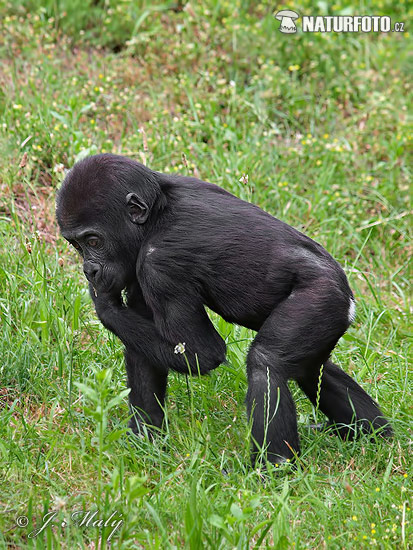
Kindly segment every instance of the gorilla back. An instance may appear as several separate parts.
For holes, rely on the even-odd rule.
[[[264,456],[274,464],[293,458],[300,452],[295,408],[287,383],[290,378],[296,380],[312,402],[317,402],[342,437],[352,437],[360,432],[378,430],[384,435],[391,435],[391,427],[376,404],[358,384],[329,359],[331,352],[354,318],[355,306],[353,296],[342,268],[319,244],[256,206],[241,200],[216,185],[191,178],[157,173],[126,157],[104,154],[86,158],[75,165],[65,179],[57,197],[57,218],[63,235],[82,255],[84,269],[98,317],[124,343],[133,431],[139,432],[143,422],[153,430],[162,426],[168,370],[205,374],[225,361],[225,343],[212,325],[205,310],[205,305],[227,320],[258,331],[247,357],[247,410],[252,422],[252,461]],[[126,301],[120,295],[126,289]]]

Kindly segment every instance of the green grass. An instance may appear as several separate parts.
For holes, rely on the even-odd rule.
[[[412,395],[409,341],[409,256],[411,156],[412,44],[410,33],[283,36],[272,16],[273,3],[210,0],[190,3],[180,12],[173,2],[63,0],[8,2],[0,1],[0,190],[0,354],[0,414],[0,548],[96,548],[101,534],[104,546],[112,529],[77,525],[71,513],[98,509],[96,518],[124,520],[111,539],[112,548],[170,549],[408,548],[412,544],[410,507],[412,470],[409,461]],[[249,429],[243,404],[246,392],[245,356],[254,333],[212,317],[228,345],[228,363],[201,380],[170,375],[166,433],[152,444],[145,439],[133,441],[125,435],[128,414],[121,344],[97,321],[76,256],[59,236],[54,216],[55,191],[65,172],[82,155],[103,151],[125,153],[157,170],[195,175],[219,184],[305,232],[326,247],[345,267],[358,303],[357,320],[339,344],[334,357],[378,401],[395,426],[395,440],[343,442],[325,433],[312,433],[305,425],[321,418],[294,385],[303,453],[297,470],[262,474],[249,468]],[[408,1],[336,2],[333,6],[299,0],[289,6],[302,14],[388,14],[410,27],[413,11]],[[33,538],[29,536],[47,513],[55,513],[50,526]],[[28,526],[16,526],[18,516],[27,516]]]

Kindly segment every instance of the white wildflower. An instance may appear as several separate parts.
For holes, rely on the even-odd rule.
[[[249,175],[244,173],[239,180],[242,184],[247,185],[249,180]]]
[[[181,343],[179,343],[175,346],[174,351],[175,354],[181,354],[185,353],[185,342]]]

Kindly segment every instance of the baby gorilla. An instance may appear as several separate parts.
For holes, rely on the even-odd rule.
[[[287,384],[289,379],[295,379],[314,405],[318,404],[342,437],[351,437],[361,431],[379,430],[383,435],[391,436],[391,427],[374,401],[354,380],[330,360],[331,352],[354,318],[355,303],[345,275],[339,264],[316,242],[252,204],[242,201],[218,186],[192,178],[158,173],[126,157],[109,154],[90,156],[77,163],[67,174],[57,198],[57,218],[62,234],[81,254],[85,273],[98,317],[124,344],[133,430],[138,433],[142,423],[158,428],[162,427],[164,402],[169,368],[182,373],[205,374],[225,361],[226,345],[208,318],[205,306],[222,316],[225,320],[258,331],[247,357],[248,390],[246,399],[248,414],[252,421],[252,462],[261,452],[272,464],[291,459],[300,452],[295,406]],[[122,298],[123,289],[126,293],[126,304]]]

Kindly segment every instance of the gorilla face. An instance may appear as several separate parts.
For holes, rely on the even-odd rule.
[[[74,228],[68,228],[61,224],[62,235],[79,253],[83,260],[83,270],[86,277],[89,282],[93,287],[96,293],[98,290],[116,294],[120,293],[136,276],[135,271],[136,257],[132,256],[130,251],[125,250],[125,246],[106,230],[96,227],[79,226]]]

